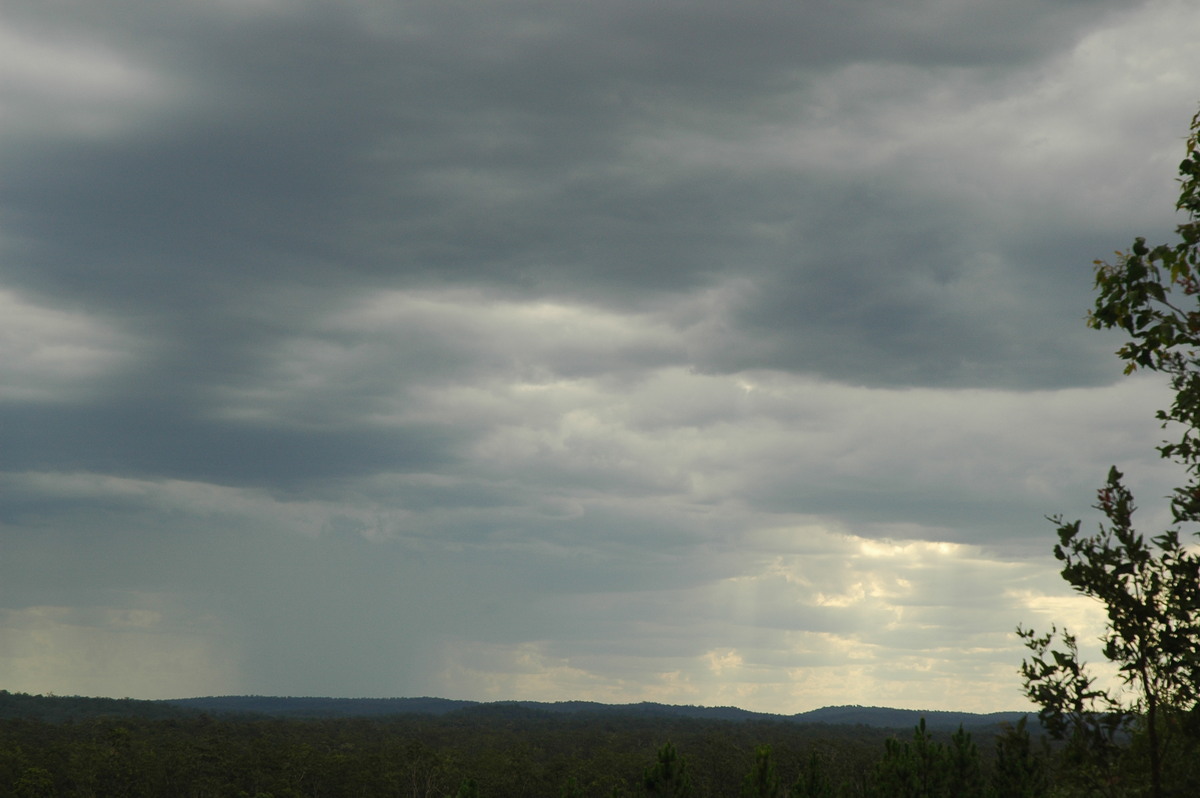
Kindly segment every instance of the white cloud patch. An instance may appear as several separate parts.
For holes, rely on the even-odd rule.
[[[158,75],[114,48],[101,46],[76,35],[56,35],[50,30],[6,24],[0,15],[0,73],[6,78],[0,86],[0,117],[9,136],[68,135],[86,140],[112,137],[129,129],[131,114],[166,96],[166,86]]]
[[[1078,628],[1085,653],[1095,659],[1096,647],[1087,636],[1096,629],[1101,610],[1086,600],[1067,593],[1051,562],[1005,561],[977,547],[929,541],[880,541],[811,530],[804,536],[816,553],[775,557],[742,574],[693,587],[626,594],[581,594],[566,600],[561,610],[576,630],[569,640],[478,645],[461,639],[445,642],[442,683],[449,694],[463,694],[470,684],[486,684],[489,695],[513,695],[540,700],[645,700],[741,706],[762,711],[797,712],[837,702],[887,705],[923,709],[955,707],[985,711],[998,706],[1022,706],[1017,668],[1025,652],[1014,632],[1018,623],[1038,628],[1050,608]]]
[[[133,363],[141,343],[111,323],[80,313],[51,308],[30,302],[9,291],[0,290],[0,400],[48,402],[77,401],[103,385],[105,381]]]
[[[1014,214],[1030,217],[1049,213],[1061,223],[1063,212],[1092,226],[1154,224],[1173,200],[1172,169],[1182,155],[1181,132],[1194,109],[1194,75],[1200,66],[1200,54],[1187,45],[1200,23],[1200,13],[1188,2],[1164,0],[1145,4],[1137,13],[1119,14],[1049,60],[1018,70],[1000,71],[985,67],[857,62],[820,77],[794,104],[800,110],[794,124],[765,127],[755,136],[696,152],[683,141],[659,154],[753,165],[760,169],[789,168],[820,174],[854,174],[882,181],[903,173],[906,183],[982,205],[1006,223],[991,232],[1011,234]],[[1129,47],[1132,41],[1155,41],[1155,47]]]
[[[274,420],[283,423],[334,423],[362,419],[375,423],[416,420],[438,421],[445,416],[443,392],[489,390],[489,383],[502,382],[515,391],[570,389],[577,380],[618,378],[625,370],[634,375],[666,358],[678,359],[683,348],[682,334],[655,317],[622,315],[600,309],[559,303],[488,300],[475,293],[390,293],[372,298],[318,320],[308,335],[295,338],[261,356],[266,367],[249,384],[228,386],[218,394],[222,414],[233,418]]]

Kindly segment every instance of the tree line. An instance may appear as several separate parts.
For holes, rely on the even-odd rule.
[[[1023,721],[978,744],[967,731],[934,734],[922,723],[909,733],[859,726],[604,715],[561,715],[521,708],[490,707],[435,716],[410,715],[367,719],[292,719],[184,714],[172,718],[120,716],[51,721],[15,718],[0,720],[0,796],[70,796],[140,798],[322,798],[396,796],[419,798],[604,798],[638,796],[789,798],[973,798],[1041,797],[1056,771],[1055,751],[1032,738]]]

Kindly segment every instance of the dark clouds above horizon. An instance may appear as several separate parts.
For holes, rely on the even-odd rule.
[[[1056,584],[1043,514],[1082,512],[1110,463],[1120,462],[1151,496],[1166,492],[1171,476],[1153,454],[1160,384],[1121,377],[1113,339],[1084,329],[1092,259],[1173,228],[1174,171],[1198,96],[1200,12],[1183,2],[1002,2],[606,3],[203,0],[38,3],[12,0],[0,15],[0,684],[18,690],[157,697],[220,693],[403,695],[719,703],[795,711],[835,702],[994,710],[1018,704],[1016,623],[1097,621]]]

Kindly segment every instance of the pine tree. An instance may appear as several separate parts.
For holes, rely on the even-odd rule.
[[[816,751],[812,751],[807,763],[790,789],[787,798],[834,798],[835,793],[833,786],[825,772],[821,759]]]
[[[742,791],[743,798],[778,798],[781,789],[770,745],[763,745],[756,749],[754,768],[745,777]]]
[[[668,796],[672,798],[686,798],[692,795],[691,777],[688,771],[686,758],[680,758],[672,743],[668,741],[658,752],[655,767],[645,770],[644,785],[647,791],[652,794]]]
[[[996,798],[1040,798],[1047,793],[1048,783],[1044,757],[1034,753],[1025,717],[1021,717],[1015,727],[1009,727],[996,738],[996,763],[993,788]]]

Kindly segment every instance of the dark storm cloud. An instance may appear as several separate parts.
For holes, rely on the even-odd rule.
[[[861,306],[919,354],[948,319],[923,316],[931,297],[902,290],[881,308],[864,285],[878,285],[876,270],[907,274],[911,258],[953,271],[964,252],[951,236],[938,247],[929,215],[908,208],[909,221],[895,219],[896,201],[860,201],[840,187],[814,187],[802,172],[765,182],[762,170],[700,165],[681,173],[668,155],[655,160],[636,153],[636,142],[660,141],[669,154],[672,138],[690,127],[735,137],[793,116],[810,77],[858,60],[928,64],[1018,61],[1049,54],[1095,16],[1098,4],[920,7],[902,12],[891,4],[829,3],[759,7],[511,4],[480,9],[453,4],[417,4],[383,12],[364,5],[293,4],[241,10],[187,5],[171,10],[125,3],[120,17],[91,9],[51,23],[32,5],[11,9],[17,28],[58,43],[93,37],[162,80],[164,96],[132,112],[126,130],[94,140],[73,141],[45,130],[0,152],[5,176],[0,203],[21,225],[25,256],[5,265],[6,281],[29,292],[84,301],[174,340],[200,360],[236,367],[241,345],[305,323],[280,308],[267,320],[248,321],[241,303],[266,300],[280,281],[337,292],[444,283],[484,284],[519,295],[569,296],[623,305],[652,294],[678,294],[742,274],[761,281],[767,296],[737,315],[751,339],[785,313],[779,291],[793,292],[785,338],[845,338],[846,324],[812,308]],[[792,358],[744,346],[736,349],[757,362],[721,364],[728,369],[766,365],[884,381],[953,380],[959,358],[931,350],[928,369],[909,378],[879,367],[889,353],[856,367],[857,359]],[[808,229],[879,240],[891,258],[861,248],[825,253],[810,249]],[[787,249],[756,243],[751,224],[793,218],[808,213]],[[984,342],[953,335],[967,358],[992,359],[999,343],[983,330]]]
[[[331,480],[385,471],[426,471],[447,465],[455,436],[452,431],[427,427],[386,432],[375,429],[306,430],[230,422],[204,421],[166,407],[129,404],[112,407],[90,406],[84,410],[43,407],[5,408],[0,414],[0,467],[7,471],[56,470],[111,472],[128,476],[199,480],[216,484],[296,486],[313,480]]]
[[[0,13],[0,309],[0,677],[40,689],[407,694],[738,702],[811,704],[853,682],[871,686],[848,701],[887,703],[889,652],[902,676],[938,662],[924,694],[944,703],[961,661],[939,651],[974,627],[982,646],[1004,651],[1012,614],[1039,606],[1041,575],[1022,572],[1040,516],[1088,492],[1111,458],[1137,461],[1147,431],[1127,416],[1159,395],[1140,384],[1112,387],[1111,342],[1082,330],[1089,260],[1164,222],[1149,209],[1170,206],[1145,175],[1172,170],[1154,121],[1181,91],[1175,72],[1125,61],[1105,27],[1132,18],[1145,41],[1187,28],[1124,2],[827,1],[798,3],[292,2],[285,0],[58,3],[12,1]],[[955,601],[967,572],[989,601]],[[1001,689],[987,683],[970,700],[993,709]],[[1181,34],[1171,68],[1180,72],[1194,37]]]

